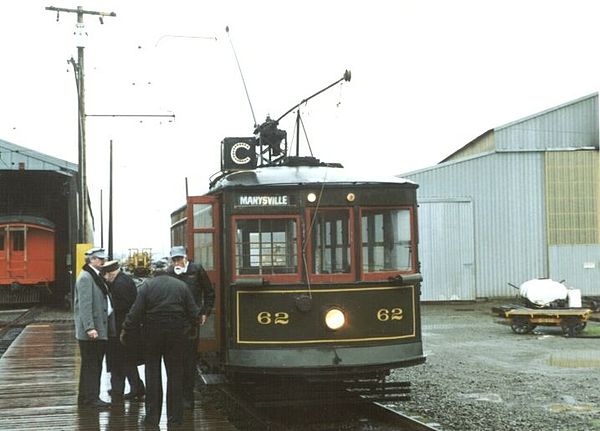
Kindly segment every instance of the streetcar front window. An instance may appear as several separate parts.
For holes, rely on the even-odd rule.
[[[411,213],[409,209],[394,209],[363,209],[361,221],[362,243],[363,272],[367,273],[389,271],[408,271],[412,269],[413,263],[413,255],[412,250],[413,244],[411,232]]]
[[[236,221],[236,242],[235,246],[236,254],[235,260],[236,264],[236,275],[246,275],[255,274],[260,275],[293,274],[298,273],[297,232],[297,224],[295,219],[265,218],[267,219],[241,219]]]
[[[336,211],[326,210],[320,210],[317,214],[313,214],[311,223],[312,257],[312,267],[315,274],[333,274],[350,273],[351,269],[351,250],[349,214],[347,210]]]

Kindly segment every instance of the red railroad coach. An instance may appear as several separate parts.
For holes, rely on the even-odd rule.
[[[39,287],[45,286],[48,291],[50,284],[55,281],[55,224],[43,217],[25,216],[1,216],[0,221],[0,288],[14,290],[30,290],[32,303],[39,301]]]

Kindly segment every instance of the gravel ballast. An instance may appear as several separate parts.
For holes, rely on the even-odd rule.
[[[600,338],[564,337],[560,327],[538,327],[531,334],[521,335],[514,334],[508,325],[498,323],[505,321],[492,312],[492,307],[510,302],[479,302],[455,304],[423,304],[422,309],[423,341],[427,362],[422,365],[393,371],[391,379],[412,382],[412,400],[398,405],[399,410],[421,416],[425,422],[438,424],[439,430],[454,431],[564,430],[569,431],[600,430]],[[581,335],[600,334],[600,323],[590,322]]]

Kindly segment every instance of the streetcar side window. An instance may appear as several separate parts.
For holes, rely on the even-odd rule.
[[[235,239],[235,253],[236,275],[263,275],[296,274],[298,270],[297,225],[296,219],[266,218],[258,219],[240,219],[236,220]]]
[[[342,274],[351,272],[351,244],[349,215],[347,210],[321,210],[311,216],[311,223],[312,265],[313,273],[318,274]]]
[[[389,271],[408,271],[412,269],[413,263],[413,255],[412,250],[413,244],[411,232],[411,213],[410,209],[386,208],[384,209],[363,209],[361,220],[363,272],[367,273]]]
[[[4,250],[5,246],[5,233],[6,232],[2,231],[0,233],[0,250]]]

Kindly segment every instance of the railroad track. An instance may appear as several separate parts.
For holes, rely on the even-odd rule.
[[[313,431],[337,430],[370,431],[440,431],[436,428],[415,418],[402,414],[379,403],[359,398],[349,403],[342,401],[338,404],[324,404],[314,400],[296,400],[292,403],[283,401],[267,407],[259,400],[248,397],[246,393],[235,386],[223,384],[210,387],[220,394],[219,404],[223,405],[231,421],[239,430],[260,430],[277,431],[284,430],[297,431],[309,429]],[[214,393],[210,396],[214,400]]]
[[[385,422],[391,424],[392,426],[397,425],[399,430],[414,431],[441,431],[432,425],[427,424],[413,417],[405,415],[402,413],[389,408],[376,402],[367,404],[362,408],[369,410],[370,416],[375,418],[379,418]]]
[[[44,309],[42,305],[38,305],[28,309],[18,310],[8,310],[3,313],[9,313],[14,315],[9,320],[0,323],[0,358],[8,348],[14,339],[19,335],[23,328],[34,321],[36,317],[40,315]]]

